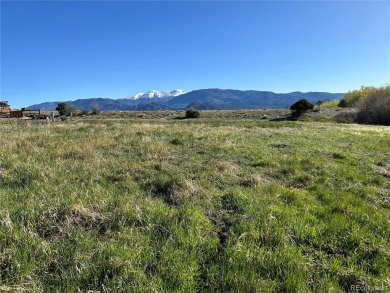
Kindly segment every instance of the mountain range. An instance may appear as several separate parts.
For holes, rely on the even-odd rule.
[[[82,99],[71,101],[63,101],[47,102],[39,104],[31,105],[29,109],[55,110],[59,102],[65,102],[69,105],[73,105],[78,109],[83,109],[90,110],[94,105],[98,105],[101,110],[135,110],[144,111],[177,109],[194,108],[202,110],[231,109],[246,109],[269,108],[287,108],[300,99],[304,98],[315,104],[319,100],[334,100],[339,99],[345,94],[341,93],[315,92],[306,92],[276,93],[268,91],[220,89],[215,88],[213,89],[205,89],[195,90],[187,93],[183,90],[179,89],[172,91],[168,93],[155,90],[150,91],[146,93],[139,93],[125,98],[117,99],[102,98]]]

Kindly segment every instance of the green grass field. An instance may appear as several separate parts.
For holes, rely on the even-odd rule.
[[[272,122],[255,119],[136,120],[124,119],[88,120],[59,123],[37,123],[25,121],[0,124],[0,292],[357,292],[356,288],[390,292],[390,128],[315,122]]]

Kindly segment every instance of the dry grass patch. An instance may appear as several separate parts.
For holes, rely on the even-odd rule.
[[[0,226],[4,227],[7,231],[11,232],[13,228],[13,224],[8,210],[0,210]]]
[[[237,165],[229,161],[220,161],[222,162],[217,162],[216,166],[218,170],[222,172],[224,175],[228,175],[234,177],[238,176],[240,172],[240,167]]]
[[[390,169],[385,166],[373,165],[374,170],[375,170],[384,177],[390,179]]]
[[[249,178],[244,178],[241,182],[240,184],[243,186],[248,187],[257,187],[262,185],[269,184],[272,182],[270,181],[259,174],[252,174],[247,177]]]
[[[7,292],[14,293],[18,293],[29,292],[33,292],[29,289],[28,288],[32,285],[27,283],[28,284],[18,285],[8,286],[4,285],[0,285],[0,292],[5,293],[9,293]]]
[[[71,229],[77,227],[81,227],[87,229],[91,229],[101,227],[109,218],[106,216],[91,208],[86,207],[81,205],[75,205],[71,210],[69,215],[66,216],[65,222],[67,227]]]

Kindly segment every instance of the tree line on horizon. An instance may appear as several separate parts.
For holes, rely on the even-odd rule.
[[[55,110],[58,111],[59,115],[62,116],[68,116],[72,114],[85,115],[89,114],[89,111],[85,109],[78,111],[76,107],[73,105],[68,106],[68,104],[64,102],[59,102]],[[91,112],[92,115],[96,115],[100,113],[100,108],[98,104],[94,104],[92,107]]]

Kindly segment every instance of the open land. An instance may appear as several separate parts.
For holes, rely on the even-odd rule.
[[[242,115],[224,116],[217,111],[203,111],[201,119],[180,119],[180,113],[149,117],[150,112],[130,114],[113,113],[79,118],[72,121],[50,123],[38,121],[1,121],[0,130],[0,292],[304,292],[354,292],[356,288],[388,292],[390,286],[390,127],[332,123],[323,110],[324,118],[307,121],[283,121],[286,115],[244,111]]]

